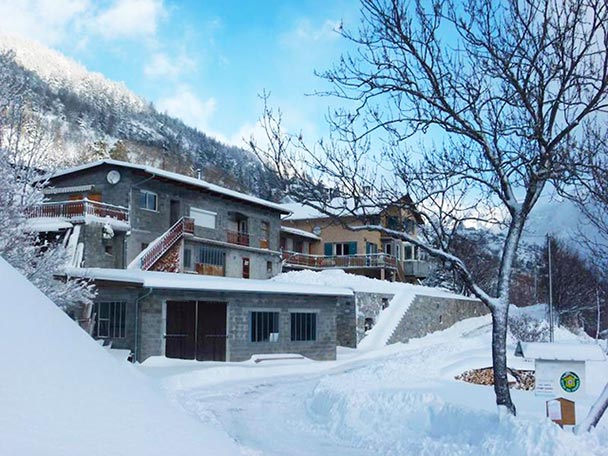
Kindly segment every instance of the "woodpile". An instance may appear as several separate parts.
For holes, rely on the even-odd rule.
[[[522,370],[508,369],[509,376],[509,384],[511,388],[529,391],[534,389],[535,385],[535,378],[534,371],[528,370]],[[470,383],[482,385],[494,385],[494,375],[492,367],[485,368],[468,370],[456,376],[455,379],[464,381]]]

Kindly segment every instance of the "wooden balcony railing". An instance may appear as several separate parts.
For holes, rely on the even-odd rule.
[[[141,270],[147,270],[153,266],[169,249],[187,233],[191,235],[194,231],[194,220],[188,217],[184,217],[179,220],[159,238],[154,243],[147,247],[146,251],[141,257]]]
[[[250,237],[248,233],[230,230],[226,230],[227,238],[227,242],[233,244],[244,246],[250,246]]]
[[[328,268],[386,268],[397,269],[397,259],[393,256],[382,253],[338,256],[312,255],[289,251],[283,251],[283,259],[287,265],[315,268],[321,269]]]
[[[129,210],[124,207],[88,200],[87,198],[80,200],[57,202],[47,202],[39,204],[28,211],[27,216],[30,218],[57,218],[70,219],[83,218],[87,216],[95,216],[103,218],[107,217],[127,223],[129,222]]]

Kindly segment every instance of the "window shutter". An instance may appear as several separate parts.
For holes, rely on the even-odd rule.
[[[324,246],[324,254],[327,256],[331,256],[333,253],[333,244],[331,243],[325,243]]]
[[[349,255],[352,255],[357,254],[357,242],[355,241],[349,243]]]

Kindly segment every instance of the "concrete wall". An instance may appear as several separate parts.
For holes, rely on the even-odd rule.
[[[242,257],[249,257],[251,261],[250,277],[261,279],[268,278],[266,262],[273,261],[273,275],[279,273],[279,257],[270,251],[279,251],[280,227],[280,214],[274,210],[235,199],[228,198],[194,187],[154,178],[140,171],[107,165],[103,165],[95,168],[84,170],[76,174],[54,178],[50,184],[54,187],[65,187],[83,185],[93,185],[95,189],[83,193],[101,193],[103,202],[129,208],[130,212],[131,232],[126,236],[124,260],[120,262],[122,268],[132,261],[141,251],[143,246],[150,243],[171,227],[171,201],[179,201],[179,216],[188,216],[192,207],[216,212],[216,229],[195,226],[195,239],[208,239],[222,243],[227,241],[226,230],[233,229],[230,213],[237,212],[248,217],[250,240],[250,248],[232,246],[226,256],[227,260],[226,270],[229,277],[242,277]],[[116,262],[111,266],[111,261],[107,258],[96,229],[87,230],[84,240],[86,250],[85,267],[117,267]],[[149,191],[157,194],[158,207],[156,211],[147,210],[138,206],[141,190]],[[262,222],[267,222],[270,228],[268,249],[261,249],[262,231]],[[108,183],[106,179],[107,173],[113,169],[119,170],[121,177],[120,182],[114,185]],[[68,194],[47,196],[50,201],[64,201],[68,199]]]
[[[484,315],[490,312],[480,301],[475,300],[437,297],[417,295],[414,299],[409,308],[399,323],[388,343],[406,342],[412,338],[417,338],[439,330],[445,329],[451,326],[455,323],[464,319]]]
[[[164,311],[165,301],[178,300],[199,300],[227,302],[227,361],[243,361],[255,354],[274,353],[297,353],[312,359],[321,360],[336,359],[336,304],[339,298],[327,296],[282,295],[272,294],[233,292],[209,292],[158,290],[140,302],[140,343],[139,360],[142,361],[151,356],[164,355],[164,334],[166,325]],[[278,342],[251,342],[250,313],[256,310],[280,311],[280,334]],[[290,341],[290,311],[308,310],[317,312],[317,336],[315,341]]]

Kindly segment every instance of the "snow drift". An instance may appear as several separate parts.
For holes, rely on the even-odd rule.
[[[0,356],[2,360],[0,391],[0,455],[62,455],[190,455],[195,454],[218,455],[239,454],[239,450],[223,431],[204,425],[171,404],[130,365],[117,361],[95,342],[47,298],[0,257],[0,287],[2,291],[0,329]]]

